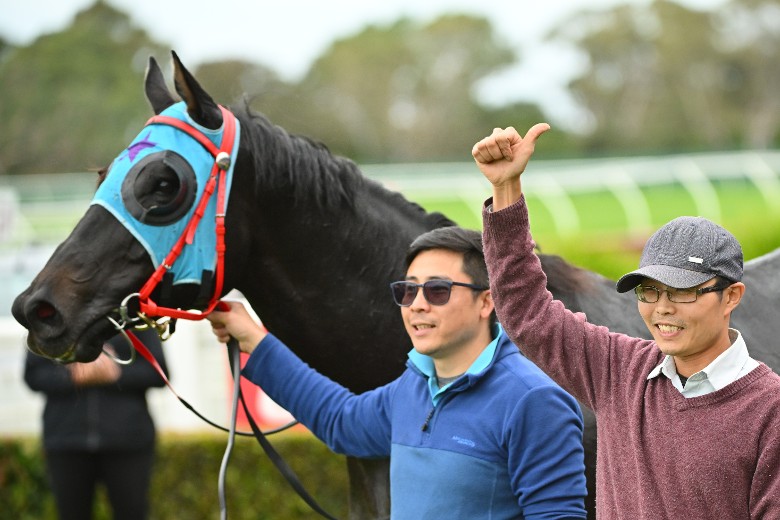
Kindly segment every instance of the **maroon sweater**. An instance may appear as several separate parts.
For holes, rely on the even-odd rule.
[[[597,510],[599,519],[645,520],[650,519],[717,519],[721,520],[780,519],[780,379],[765,363],[724,388],[708,395],[685,399],[665,376],[647,380],[647,375],[664,357],[654,342],[611,332],[606,328],[588,323],[582,313],[571,313],[546,290],[546,279],[533,247],[525,201],[521,201],[496,213],[484,211],[484,248],[498,317],[509,337],[538,365],[560,385],[596,412],[598,440],[596,490]]]

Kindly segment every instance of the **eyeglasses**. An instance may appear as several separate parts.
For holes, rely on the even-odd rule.
[[[697,289],[678,289],[674,288],[660,289],[651,285],[640,285],[635,288],[635,292],[639,301],[646,303],[655,303],[659,301],[661,292],[665,292],[669,301],[675,303],[692,303],[696,301],[699,295],[711,292],[718,292],[727,288],[731,284],[715,284],[715,285],[704,287]]]
[[[425,300],[432,305],[442,306],[448,303],[453,286],[459,286],[469,288],[476,291],[484,291],[490,288],[471,284],[446,280],[430,280],[421,284],[408,281],[402,281],[392,282],[390,285],[394,300],[397,305],[404,307],[410,306],[416,298],[418,292],[418,288],[422,287]]]

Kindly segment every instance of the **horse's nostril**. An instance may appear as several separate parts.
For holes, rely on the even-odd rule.
[[[43,320],[49,319],[56,314],[56,309],[52,305],[47,302],[39,302],[35,309],[35,313],[37,318]]]
[[[59,333],[63,324],[63,320],[60,312],[55,305],[45,298],[39,297],[33,297],[28,300],[24,307],[25,309],[24,315],[28,321],[28,328],[39,334],[50,335],[55,335]]]

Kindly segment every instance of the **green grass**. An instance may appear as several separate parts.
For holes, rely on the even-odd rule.
[[[780,247],[780,209],[767,202],[752,182],[738,181],[718,181],[701,186],[701,194],[713,193],[718,205],[706,203],[708,199],[704,197],[704,207],[699,207],[689,191],[678,185],[664,185],[644,187],[641,191],[647,201],[650,220],[644,228],[638,229],[631,228],[620,201],[614,193],[604,191],[585,193],[570,197],[579,221],[578,229],[569,232],[559,229],[552,211],[563,210],[561,205],[543,201],[532,193],[527,194],[533,234],[542,252],[560,255],[570,262],[614,279],[636,268],[643,245],[652,232],[673,218],[684,215],[701,215],[715,220],[734,234],[742,244],[746,260],[758,257]],[[482,224],[478,214],[481,202],[424,197],[416,193],[415,201],[430,211],[441,211],[465,228],[481,229]]]

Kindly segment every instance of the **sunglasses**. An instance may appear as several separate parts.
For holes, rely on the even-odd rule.
[[[400,306],[407,307],[411,305],[415,299],[418,293],[418,289],[422,287],[424,299],[432,305],[442,306],[449,302],[453,286],[465,287],[477,291],[484,291],[490,288],[471,284],[446,280],[431,280],[421,284],[408,281],[398,281],[390,284],[391,289],[395,303]]]

